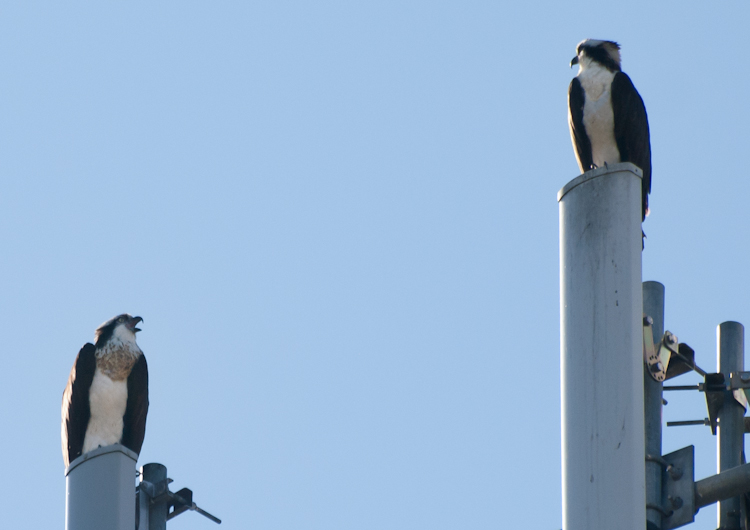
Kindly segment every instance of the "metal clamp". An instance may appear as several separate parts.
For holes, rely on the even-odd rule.
[[[741,371],[743,372],[730,372],[730,380],[729,389],[732,390],[734,398],[747,412],[748,408],[748,395],[750,392],[750,372]]]
[[[643,344],[644,360],[648,367],[648,372],[655,381],[662,382],[666,379],[668,366],[671,358],[673,354],[679,355],[679,342],[677,336],[667,330],[658,345],[658,349],[654,343],[653,332],[653,319],[649,316],[643,315]]]
[[[136,489],[140,491],[139,502],[143,497],[144,507],[144,512],[138,507],[139,517],[143,517],[144,524],[148,519],[148,511],[145,506],[146,504],[151,505],[165,503],[168,505],[167,521],[188,510],[195,511],[208,518],[217,524],[221,524],[221,520],[200,508],[192,501],[192,492],[189,488],[184,488],[175,493],[169,490],[169,484],[173,482],[169,477],[156,483],[142,480]]]

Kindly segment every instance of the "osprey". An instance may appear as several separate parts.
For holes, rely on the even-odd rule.
[[[569,88],[569,121],[571,137],[581,172],[610,163],[631,162],[642,170],[642,221],[648,213],[648,195],[651,189],[651,158],[649,128],[644,103],[629,77],[621,71],[620,47],[616,42],[588,39],[577,45],[577,56],[572,59],[570,66],[579,64],[579,73],[571,82]]]
[[[144,439],[148,402],[148,375],[146,359],[136,342],[137,324],[142,321],[141,317],[123,314],[109,320],[98,327],[95,333],[95,344],[87,343],[80,350],[71,371],[62,399],[62,425],[61,430],[63,459],[66,467],[76,458],[99,447],[119,443],[139,454]]]

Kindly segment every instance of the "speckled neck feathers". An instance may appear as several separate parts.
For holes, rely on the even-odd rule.
[[[135,335],[123,325],[117,325],[109,339],[103,344],[96,347],[96,364],[98,369],[104,374],[114,381],[125,380],[129,375],[134,365],[138,358],[142,353],[135,340]]]

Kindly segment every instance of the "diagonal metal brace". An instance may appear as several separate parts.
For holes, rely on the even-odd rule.
[[[172,509],[167,516],[167,521],[188,510],[195,511],[206,517],[216,523],[221,525],[221,520],[218,518],[198,507],[192,500],[192,492],[189,488],[184,488],[175,493],[169,492],[170,498],[170,506]]]
[[[152,483],[147,481],[141,481],[137,488],[147,494],[148,498],[148,504],[158,504],[166,502],[170,510],[167,515],[167,521],[186,511],[190,510],[195,511],[208,518],[217,524],[221,524],[221,520],[200,508],[192,501],[192,492],[189,488],[184,488],[175,493],[169,490],[169,484],[173,482],[169,477],[156,483]]]

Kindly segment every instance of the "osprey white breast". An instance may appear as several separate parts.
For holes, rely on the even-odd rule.
[[[126,410],[128,396],[127,377],[135,362],[142,353],[136,342],[134,331],[123,324],[115,327],[109,340],[96,351],[96,371],[89,392],[90,417],[83,444],[83,454],[100,446],[104,447],[121,442],[123,431],[123,418]]]
[[[97,368],[89,392],[89,402],[91,415],[86,432],[83,445],[83,454],[100,446],[104,447],[121,441],[123,429],[123,417],[126,411],[128,392],[126,380],[114,381]]]
[[[583,122],[591,142],[591,147],[593,162],[597,167],[603,167],[605,163],[615,164],[620,162],[620,154],[614,134],[614,115],[612,105],[610,88],[615,74],[608,69],[584,59],[581,63],[581,70],[577,76],[586,95],[583,116]]]

